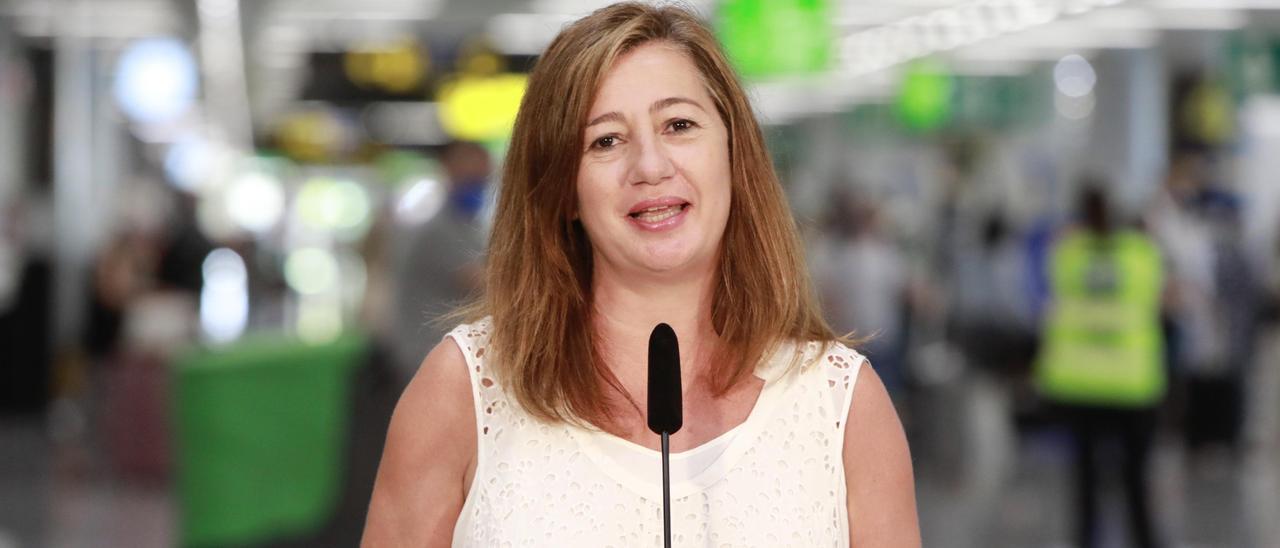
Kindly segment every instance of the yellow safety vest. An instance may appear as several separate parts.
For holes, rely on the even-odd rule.
[[[1163,397],[1166,387],[1162,334],[1159,321],[1160,299],[1163,280],[1160,252],[1147,237],[1135,231],[1120,231],[1104,239],[1082,231],[1064,236],[1054,248],[1050,270],[1053,298],[1046,323],[1042,349],[1036,367],[1036,381],[1041,393],[1048,399],[1063,403],[1120,407],[1151,406]]]

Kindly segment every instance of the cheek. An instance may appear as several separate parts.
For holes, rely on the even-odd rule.
[[[702,161],[699,176],[700,180],[705,181],[704,196],[708,203],[726,216],[730,202],[732,190],[732,177],[727,150],[718,148],[707,151],[703,158],[710,161]]]
[[[575,214],[590,235],[609,214],[612,210],[609,196],[604,184],[590,172],[584,170],[580,175],[575,188],[577,195]]]
[[[591,167],[585,165],[580,166],[574,188],[576,195],[576,213],[583,214],[590,209],[592,204],[597,200],[596,195],[596,191],[597,185],[593,183],[596,179],[596,175]]]

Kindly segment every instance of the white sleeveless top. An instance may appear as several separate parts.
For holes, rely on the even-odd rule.
[[[765,384],[754,407],[743,424],[696,448],[671,455],[672,543],[675,547],[769,546],[848,547],[849,533],[842,454],[845,423],[863,356],[842,344],[785,344],[756,369]],[[563,424],[549,424],[533,418],[505,393],[485,363],[490,323],[488,319],[457,327],[449,334],[462,350],[469,370],[476,410],[478,455],[473,482],[453,532],[454,547],[662,547],[663,522],[660,453],[604,432]],[[798,368],[786,371],[797,351],[802,353]]]

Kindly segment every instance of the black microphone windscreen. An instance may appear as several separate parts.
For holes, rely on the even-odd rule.
[[[675,434],[682,426],[682,396],[679,347],[675,332],[669,325],[662,323],[656,326],[652,332],[649,342],[648,371],[648,428],[655,433]]]

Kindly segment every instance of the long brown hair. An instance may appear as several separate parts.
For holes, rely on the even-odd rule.
[[[492,316],[489,360],[499,380],[529,413],[543,420],[602,424],[613,419],[605,389],[618,383],[601,361],[592,320],[592,248],[583,229],[573,218],[582,134],[596,91],[615,60],[640,45],[661,40],[688,55],[698,69],[728,131],[731,174],[730,211],[723,238],[712,307],[712,325],[721,338],[713,356],[712,391],[721,395],[755,370],[755,365],[783,339],[840,341],[824,321],[811,291],[796,227],[744,90],[711,33],[694,15],[679,7],[622,3],[603,8],[563,29],[536,63],[519,111],[503,170],[501,188],[488,251],[484,294],[462,314],[473,320]]]

